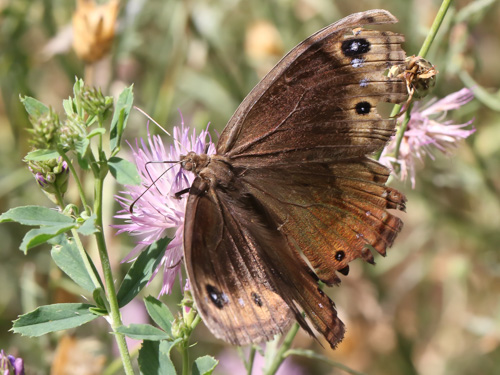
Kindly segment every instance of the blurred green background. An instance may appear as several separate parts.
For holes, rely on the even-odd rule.
[[[452,115],[460,124],[474,117],[477,132],[460,145],[452,158],[437,154],[434,161],[428,159],[418,173],[414,191],[408,183],[393,184],[408,196],[404,230],[385,259],[378,257],[376,268],[354,261],[349,277],[330,292],[347,327],[346,338],[336,351],[324,349],[301,331],[295,342],[295,347],[311,348],[362,373],[386,375],[407,374],[445,375],[500,374],[500,68],[500,5],[494,0],[463,1],[454,1],[428,57],[440,72],[433,96],[442,97],[465,86],[474,86],[477,94],[474,101]],[[0,213],[19,205],[37,204],[52,205],[39,190],[22,159],[29,149],[26,129],[30,124],[19,100],[19,94],[34,96],[62,113],[62,100],[70,95],[75,75],[101,88],[107,94],[116,94],[127,85],[134,84],[135,104],[168,128],[180,124],[179,108],[187,125],[201,129],[209,122],[220,132],[242,99],[285,52],[317,30],[353,12],[377,8],[389,9],[401,22],[391,28],[406,35],[405,49],[409,55],[417,53],[441,2],[436,0],[335,1],[331,0],[213,0],[130,0],[121,2],[117,33],[110,54],[88,70],[71,49],[71,20],[76,4],[66,0],[0,0]],[[56,268],[46,248],[38,247],[25,256],[18,249],[26,228],[11,223],[0,225],[0,348],[24,358],[30,374],[49,374],[52,361],[73,361],[61,355],[67,347],[85,359],[82,372],[52,369],[52,374],[97,374],[108,356],[112,341],[103,322],[76,331],[29,339],[8,332],[13,319],[41,304],[81,300],[80,293]],[[213,338],[204,327],[199,327],[193,338],[200,342],[194,349],[198,354],[211,354],[224,362],[214,373],[223,374],[236,359],[236,350]],[[315,360],[294,357],[288,365],[288,374],[345,374]],[[115,237],[110,229],[110,244],[117,280],[126,267],[118,263],[134,246],[126,235]],[[125,136],[129,140],[146,135],[146,119],[136,110],[131,116]],[[115,207],[110,193],[106,216],[110,225]],[[164,299],[175,311],[181,293]],[[128,322],[144,318],[139,305]],[[156,296],[160,286],[155,282],[147,291]]]

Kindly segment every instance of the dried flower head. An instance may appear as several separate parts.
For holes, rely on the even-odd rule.
[[[440,100],[434,100],[422,107],[415,105],[411,112],[411,117],[399,149],[398,158],[394,157],[396,146],[396,139],[392,140],[384,150],[379,161],[398,173],[401,180],[406,180],[409,176],[413,189],[415,185],[416,165],[417,160],[423,161],[426,154],[434,160],[433,150],[437,150],[445,154],[449,154],[456,147],[459,140],[464,139],[474,133],[476,129],[464,129],[474,121],[472,120],[462,124],[455,124],[451,121],[445,120],[448,111],[460,108],[474,98],[471,90],[465,88],[457,92],[451,94]]]
[[[182,169],[180,165],[164,162],[176,162],[180,160],[180,156],[189,152],[204,153],[207,147],[207,154],[215,154],[215,147],[210,138],[208,130],[204,130],[197,136],[195,131],[187,127],[182,123],[181,127],[173,127],[173,143],[167,150],[159,136],[153,136],[148,132],[147,140],[140,139],[132,149],[134,158],[143,182],[143,186],[126,186],[127,190],[120,193],[116,198],[123,209],[114,217],[126,220],[125,224],[114,225],[119,229],[118,233],[127,232],[138,238],[136,246],[124,261],[134,259],[147,246],[166,236],[168,230],[176,231],[173,239],[167,247],[161,263],[154,273],[153,278],[162,266],[163,268],[163,285],[160,294],[169,294],[177,277],[181,278],[181,263],[183,256],[183,233],[186,202],[188,198],[186,194],[178,198],[175,194],[191,186],[194,179],[194,175]],[[139,198],[135,204],[131,214],[130,205]]]
[[[110,49],[114,38],[116,22],[119,6],[119,0],[111,0],[106,4],[98,5],[92,0],[78,0],[77,8],[73,16],[73,46],[78,57],[87,62],[94,62],[100,60]]]

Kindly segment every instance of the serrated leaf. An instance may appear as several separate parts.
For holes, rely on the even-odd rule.
[[[144,300],[147,311],[150,316],[157,325],[167,333],[171,336],[171,331],[172,323],[174,319],[173,315],[165,304],[160,301],[152,296],[147,296]]]
[[[193,364],[192,373],[194,375],[208,375],[212,374],[213,371],[219,362],[214,358],[210,356],[206,356],[200,357],[195,360]]]
[[[24,96],[26,97],[21,97],[20,99],[30,117],[35,118],[35,119],[49,112],[49,108],[44,104],[39,101],[38,100],[28,96]]]
[[[121,326],[116,329],[116,331],[125,335],[131,338],[141,340],[147,340],[156,341],[168,339],[170,338],[168,334],[161,330],[151,325],[147,324],[131,324],[127,326]]]
[[[144,287],[152,276],[153,272],[160,263],[168,244],[170,243],[171,239],[167,238],[163,238],[149,246],[144,250],[142,251],[129,270],[123,281],[117,294],[117,296],[120,308],[128,304]]]
[[[78,228],[78,232],[86,236],[98,232],[98,228],[95,225],[95,221],[97,218],[96,214],[93,214],[93,215],[87,218],[82,225]]]
[[[44,161],[54,159],[59,157],[60,155],[57,151],[53,150],[43,149],[37,149],[39,150],[32,151],[27,154],[24,158],[25,160],[34,161]]]
[[[113,155],[116,149],[120,146],[121,138],[126,125],[131,108],[132,108],[134,96],[133,95],[133,86],[130,86],[122,91],[116,103],[111,123],[110,132],[110,146]]]
[[[54,210],[40,206],[24,206],[11,209],[0,216],[0,222],[14,221],[24,225],[38,226],[39,225],[54,226],[65,225],[71,223],[75,223],[73,219]]]
[[[88,270],[85,266],[84,261],[75,243],[65,237],[64,237],[58,241],[58,244],[53,246],[51,252],[52,258],[58,267],[72,279],[77,284],[87,291],[92,292],[100,285],[94,285],[94,284]],[[90,258],[88,256],[87,258],[93,269],[96,279],[100,281],[100,279]]]
[[[123,185],[130,185],[135,186],[140,185],[141,179],[138,173],[136,166],[132,163],[124,159],[117,157],[111,157],[108,161],[109,169],[114,178],[118,181],[117,182]]]
[[[138,361],[141,374],[146,375],[172,375],[176,374],[176,370],[169,356],[170,351],[168,348],[166,355],[165,352],[166,348],[164,348],[166,341],[149,341],[145,340],[143,343],[139,353]]]
[[[44,334],[56,331],[77,327],[94,319],[98,316],[90,312],[89,309],[94,306],[88,304],[74,303],[65,303],[61,304],[57,304],[42,306],[29,313],[20,316],[14,323],[12,329],[13,332],[32,337],[40,336]]]
[[[44,243],[53,238],[75,227],[76,227],[76,223],[69,223],[69,224],[45,226],[41,226],[40,228],[34,229],[29,230],[24,237],[22,242],[19,248],[26,253],[30,249]]]

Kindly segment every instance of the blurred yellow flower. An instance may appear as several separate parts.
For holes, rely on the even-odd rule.
[[[110,0],[107,4],[97,5],[94,0],[78,0],[77,8],[73,16],[73,46],[78,57],[87,62],[94,62],[100,60],[110,49],[114,38],[116,21],[119,7],[119,0]]]
[[[254,23],[248,28],[246,33],[245,50],[248,56],[254,59],[262,59],[271,56],[281,56],[283,53],[282,41],[278,32],[274,25],[267,21],[260,20]]]

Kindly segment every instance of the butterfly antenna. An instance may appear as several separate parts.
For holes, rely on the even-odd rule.
[[[176,142],[177,142],[180,147],[184,147],[181,142],[180,142],[174,138],[171,134],[147,113],[138,107],[136,106],[133,107],[140,112],[158,127],[165,133],[170,137]],[[182,115],[181,118],[182,120]]]
[[[161,193],[156,185],[156,182],[161,178],[171,169],[176,166],[176,165],[182,163],[179,161],[152,161],[147,163],[147,164],[154,163],[160,163],[164,164],[171,163],[175,164],[173,165],[166,170],[161,173],[138,197],[133,201],[129,208],[130,215],[131,214],[133,214],[133,209],[136,203],[137,203],[154,185],[160,194],[162,194]],[[152,178],[149,172],[146,167],[146,170],[148,174],[150,179],[152,180]]]

